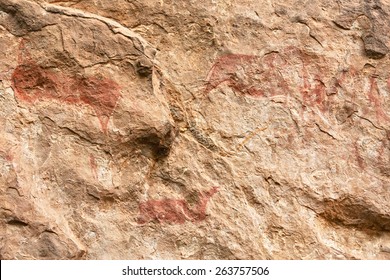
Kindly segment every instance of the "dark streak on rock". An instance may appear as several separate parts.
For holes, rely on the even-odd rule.
[[[389,51],[389,50],[385,44],[383,43],[377,38],[372,34],[367,34],[362,37],[363,43],[364,41],[365,54],[370,58],[376,59],[380,59],[384,57]]]
[[[22,221],[16,218],[14,218],[8,221],[7,222],[8,225],[11,225],[19,227],[23,227],[28,226],[28,223]]]

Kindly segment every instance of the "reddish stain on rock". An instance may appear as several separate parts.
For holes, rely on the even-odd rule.
[[[208,202],[213,195],[218,191],[218,187],[212,187],[209,191],[201,192],[199,194],[199,201],[194,207],[190,207],[185,199],[173,199],[151,200],[144,202],[139,204],[139,216],[137,220],[138,224],[145,224],[152,221],[156,221],[160,223],[177,224],[182,224],[187,221],[196,222],[205,220],[206,216],[206,207]]]
[[[272,52],[262,57],[251,55],[233,54],[220,57],[216,61],[210,70],[206,79],[206,83],[205,92],[207,93],[224,83],[236,91],[248,96],[259,97],[288,96],[293,94],[296,87],[295,94],[300,94],[304,105],[311,107],[315,106],[320,108],[323,112],[327,109],[326,104],[326,87],[321,78],[321,73],[312,69],[306,69],[305,64],[311,64],[310,56],[304,54],[298,49],[292,47],[286,49],[282,52]],[[302,77],[300,81],[295,80],[298,76]],[[289,59],[294,57],[294,61]]]
[[[343,95],[347,95],[348,97],[353,103],[358,102],[357,99],[361,97],[363,93],[366,99],[367,98],[371,106],[364,106],[361,110],[364,115],[371,113],[375,113],[378,122],[390,122],[390,117],[386,110],[384,98],[381,94],[381,90],[385,92],[384,88],[380,89],[377,83],[384,79],[384,77],[379,77],[375,74],[368,75],[363,72],[357,70],[352,67],[348,68],[350,69],[340,72],[337,81],[337,85],[344,90]],[[390,78],[387,78],[387,90],[390,90]],[[362,90],[355,90],[360,89]]]
[[[97,163],[95,158],[91,153],[89,159],[91,169],[95,179],[98,179],[97,168]]]
[[[390,119],[383,109],[382,101],[381,101],[377,80],[375,77],[371,77],[370,80],[370,89],[367,95],[368,98],[371,103],[374,106],[377,117],[378,120],[382,120],[389,121]]]
[[[301,87],[301,93],[303,100],[303,104],[304,104],[310,107],[317,107],[324,113],[328,109],[326,105],[326,85],[322,82],[322,78],[320,74],[316,73],[310,73],[314,76],[309,79],[309,72],[304,65],[303,67],[302,72],[303,81],[303,85]]]
[[[14,71],[12,75],[12,84],[18,99],[29,103],[34,103],[39,100],[55,100],[64,103],[77,105],[84,104],[90,106],[95,112],[100,122],[102,130],[106,132],[109,119],[114,110],[120,95],[119,91],[120,87],[116,82],[107,78],[98,76],[88,77],[81,75],[73,75],[61,72],[55,69],[44,69],[36,63],[24,49],[24,41],[21,45],[22,54],[19,57],[19,64]]]
[[[386,138],[382,140],[377,152],[378,152],[378,159],[377,157],[378,162],[377,166],[378,166],[380,174],[390,178],[390,142],[388,138],[386,136]]]
[[[271,53],[264,56],[261,62],[262,69],[260,73],[254,76],[254,80],[256,87],[261,88],[264,97],[281,96],[288,96],[292,91],[288,83],[283,75],[283,71],[282,70],[288,67],[287,62],[281,54],[277,53]]]
[[[261,73],[259,61],[259,57],[252,55],[230,54],[218,58],[209,71],[207,78],[207,84],[205,89],[205,93],[208,93],[223,83],[225,83],[230,87],[241,93],[253,96],[262,96],[264,93],[253,84],[253,76]]]
[[[0,149],[0,157],[4,158],[6,161],[11,163],[14,159],[14,155],[9,151],[5,151]]]
[[[354,149],[353,152],[355,156],[355,158],[359,168],[362,170],[366,169],[365,168],[365,163],[363,158],[360,152],[357,141],[355,141],[353,148]]]
[[[354,151],[355,158],[359,168],[363,171],[369,166],[374,169],[378,170],[380,174],[390,177],[390,141],[385,137],[377,142],[376,146],[372,146],[368,152],[368,148],[365,150],[359,146],[357,141],[354,142]]]

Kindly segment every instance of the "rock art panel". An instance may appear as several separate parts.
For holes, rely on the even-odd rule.
[[[304,54],[299,50],[293,47],[289,47],[279,52],[272,52],[262,56],[237,54],[233,54],[219,57],[214,63],[209,72],[206,79],[205,92],[207,94],[212,90],[224,83],[236,91],[244,95],[260,98],[271,98],[277,96],[281,96],[286,99],[292,97],[301,100],[303,105],[311,107],[318,107],[321,111],[325,111],[327,104],[327,98],[325,90],[325,86],[320,71],[312,67],[307,67],[311,64],[309,56]]]
[[[342,88],[352,100],[356,100],[356,92],[347,89],[352,85],[361,84],[361,91],[369,101],[379,121],[388,122],[390,118],[385,109],[378,84],[378,80],[386,80],[389,85],[389,77],[379,77],[375,75],[368,76],[350,66],[347,70],[338,70],[332,78],[332,72],[324,73],[318,65],[325,61],[319,61],[316,57],[305,54],[300,50],[293,47],[289,47],[280,52],[273,52],[262,57],[253,55],[234,54],[222,56],[216,59],[207,76],[204,93],[208,94],[214,89],[223,84],[244,95],[259,98],[271,98],[275,96],[284,96],[287,104],[290,97],[302,103],[303,109],[308,108],[314,109],[318,108],[321,113],[329,118],[330,109],[335,102],[333,95],[338,93],[338,88]],[[390,91],[390,85],[385,90]]]
[[[54,69],[44,69],[31,58],[25,47],[26,42],[23,39],[20,45],[19,63],[12,75],[12,84],[18,100],[32,104],[40,100],[54,100],[60,103],[80,105],[86,105],[92,108],[95,112],[101,125],[101,129],[106,133],[109,119],[114,110],[120,96],[120,87],[116,82],[108,78],[100,76],[93,76],[75,75],[64,73]]]
[[[362,1],[309,1],[287,0],[282,3],[260,3],[256,1],[159,1],[98,0],[65,1],[51,0],[0,0],[0,200],[0,258],[9,259],[390,259],[390,110],[389,9],[384,0]],[[224,186],[223,193],[215,186]]]
[[[206,94],[220,85],[220,84],[225,83],[234,89],[244,94],[255,96],[262,96],[263,92],[256,88],[252,78],[257,74],[261,74],[261,66],[259,57],[252,55],[231,54],[224,56],[218,58],[211,68],[206,79],[207,83],[205,87],[205,92]]]
[[[91,153],[89,157],[89,162],[91,169],[93,175],[96,180],[98,180],[98,175],[97,168],[98,168],[96,159]]]
[[[362,171],[369,172],[369,170],[377,170],[379,174],[385,177],[390,178],[390,141],[386,138],[380,139],[376,142],[370,138],[363,139],[355,141],[353,145],[356,162],[359,167]]]
[[[352,103],[359,104],[359,98],[365,97],[363,98],[367,101],[362,108],[360,113],[366,117],[370,115],[374,116],[373,120],[377,121],[378,124],[387,124],[390,120],[390,114],[386,106],[386,95],[388,99],[390,89],[389,82],[389,77],[388,75],[372,73],[366,74],[358,70],[351,66],[346,70],[338,72],[336,80],[336,94],[348,95],[347,96]],[[354,89],[358,85],[358,90]]]
[[[173,199],[151,200],[146,201],[139,204],[139,211],[138,224],[144,224],[155,221],[159,223],[176,224],[182,224],[187,221],[194,222],[202,221],[206,219],[206,210],[207,204],[213,195],[218,191],[219,187],[214,187],[209,190],[204,192],[200,192],[199,195],[197,204],[191,207],[185,199]]]
[[[389,122],[390,118],[386,113],[383,108],[383,106],[379,91],[377,78],[373,77],[370,77],[370,88],[367,94],[368,99],[374,108],[377,116],[378,121],[382,121]]]

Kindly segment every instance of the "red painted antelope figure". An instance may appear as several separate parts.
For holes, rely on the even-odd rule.
[[[152,221],[156,221],[160,223],[178,224],[182,224],[187,221],[196,222],[205,220],[206,216],[206,207],[208,202],[213,195],[218,191],[219,187],[212,187],[210,190],[198,193],[199,199],[196,205],[190,207],[186,200],[182,199],[173,199],[151,200],[145,202],[139,203],[139,216],[137,220],[138,224],[145,224]]]

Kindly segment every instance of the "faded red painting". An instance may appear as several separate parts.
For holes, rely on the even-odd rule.
[[[98,179],[97,164],[95,157],[91,154],[90,153],[89,161],[91,169],[93,175],[96,180]]]
[[[193,222],[197,222],[205,220],[206,216],[206,210],[207,204],[212,196],[218,191],[218,187],[214,187],[209,190],[204,192],[199,192],[199,199],[197,204],[191,207],[189,205],[187,201],[183,199],[173,199],[151,200],[145,202],[139,203],[139,216],[137,220],[138,224],[145,224],[154,221],[159,223],[178,224],[182,224],[188,221]]]
[[[44,99],[52,99],[64,103],[90,106],[94,111],[100,122],[102,130],[106,132],[109,119],[114,110],[120,96],[119,92],[120,88],[118,84],[112,80],[98,75],[93,77],[87,76],[64,73],[56,69],[44,69],[33,60],[25,48],[25,42],[22,41],[20,47],[19,64],[15,69],[12,75],[12,84],[16,94],[17,99],[25,102],[32,103]]]
[[[206,81],[205,92],[206,94],[220,85],[225,84],[234,89],[234,90],[243,94],[255,97],[269,97],[279,95],[285,95],[289,93],[290,89],[280,70],[286,67],[287,62],[283,56],[276,52],[268,54],[263,57],[252,55],[231,54],[219,57],[211,68],[207,76]]]
[[[12,162],[14,159],[14,157],[10,150],[5,151],[1,149],[0,150],[0,157],[4,158],[7,162]]]
[[[309,73],[306,67],[304,66],[302,71],[303,83],[301,86],[300,90],[304,104],[310,107],[317,107],[324,113],[327,108],[326,91],[325,85],[322,81],[322,77],[318,74],[314,74],[310,80]]]
[[[324,111],[326,104],[326,99],[325,86],[321,81],[320,71],[308,69],[307,57],[300,51],[295,48],[287,48],[282,52],[272,52],[265,55],[263,57],[251,55],[232,54],[219,57],[210,69],[206,79],[205,93],[208,93],[222,84],[225,84],[236,91],[244,95],[255,97],[265,97],[282,96],[286,97],[299,93],[296,97],[305,105],[311,107],[315,106]],[[294,60],[289,59],[294,57]]]
[[[350,100],[356,104],[358,97],[364,96],[368,102],[368,104],[361,108],[361,113],[366,116],[370,114],[374,114],[378,123],[389,122],[390,118],[388,111],[385,106],[386,102],[384,98],[390,90],[390,78],[381,77],[374,72],[366,74],[351,67],[347,70],[342,71],[338,74],[337,83],[338,87],[342,89],[343,95],[347,95]],[[355,90],[360,89],[362,90]]]
[[[370,88],[368,93],[367,96],[371,104],[374,106],[377,118],[380,121],[390,121],[390,118],[386,113],[383,108],[383,106],[378,86],[378,82],[376,77],[370,77]]]
[[[251,55],[231,54],[218,58],[210,70],[207,79],[207,83],[205,88],[205,92],[208,93],[215,88],[224,83],[228,84],[232,88],[247,95],[259,96],[263,95],[263,92],[258,90],[253,82],[253,77],[257,74],[261,73],[259,57]]]
[[[385,108],[385,104],[378,85],[379,81],[386,80],[386,87],[390,91],[390,77],[377,77],[377,75],[367,75],[360,71],[356,71],[353,67],[333,73],[320,68],[328,64],[322,56],[309,55],[294,47],[289,47],[279,52],[271,52],[262,57],[253,55],[234,54],[224,55],[216,59],[207,76],[204,89],[206,94],[223,84],[244,95],[259,98],[269,98],[275,96],[285,96],[287,101],[290,96],[302,103],[302,109],[309,108],[318,108],[322,114],[328,114],[332,107],[335,98],[332,94],[337,94],[340,88],[348,95],[343,97],[354,100],[356,93],[349,89],[352,85],[354,89],[361,88],[364,95],[372,106],[365,108],[363,113],[375,112],[378,121],[390,122],[390,117]],[[333,79],[335,83],[329,83]],[[369,83],[369,89],[366,88]]]
[[[359,144],[357,140],[355,141],[353,146],[354,150],[353,151],[356,163],[360,170],[365,171],[368,166],[375,169],[379,171],[378,173],[389,178],[390,174],[390,139],[384,138],[374,144],[368,147],[363,144]]]

